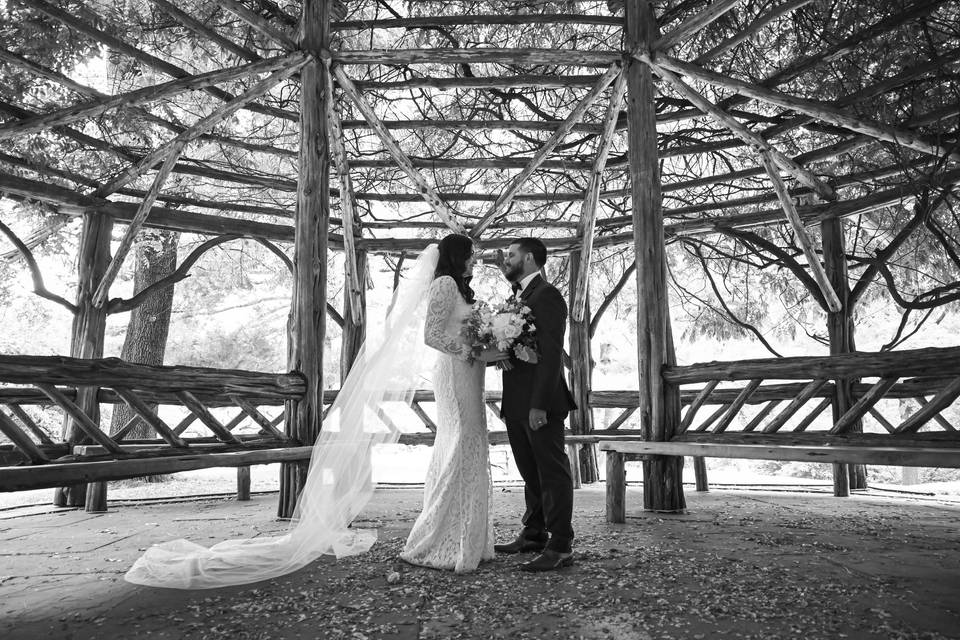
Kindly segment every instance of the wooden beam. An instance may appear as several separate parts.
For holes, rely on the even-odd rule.
[[[186,145],[186,141],[178,141],[169,148],[167,155],[143,201],[139,205],[137,212],[133,219],[129,222],[123,237],[92,297],[93,306],[102,307],[106,301],[110,288],[120,269],[152,207],[159,192],[181,154]]]
[[[217,84],[251,76],[255,74],[271,72],[287,67],[291,61],[302,59],[303,53],[297,53],[275,57],[256,62],[194,75],[122,94],[86,102],[39,115],[28,119],[0,124],[0,141],[37,132],[56,126],[60,126],[101,114],[110,109],[137,106],[191,90],[204,88]]]
[[[334,88],[332,74],[327,59],[325,78],[325,89],[327,97],[325,101],[329,146],[340,185],[340,204],[343,233],[346,284],[351,302],[348,306],[353,324],[359,325],[363,323],[363,306],[360,302],[360,290],[366,283],[362,283],[357,264],[356,254],[355,235],[359,235],[356,226],[359,217],[354,208],[353,188],[347,154],[345,147],[339,115],[334,107]]]
[[[16,403],[8,403],[7,405],[10,410],[33,435],[39,440],[41,444],[48,445],[53,445],[54,443],[44,430],[37,425],[35,421]]]
[[[775,433],[803,406],[822,388],[827,384],[828,380],[823,378],[813,380],[805,386],[796,397],[792,399],[790,403],[764,427],[763,433]]]
[[[691,425],[696,414],[719,383],[719,380],[711,380],[700,390],[687,409],[678,427],[677,432],[679,434],[686,432]]]
[[[580,252],[580,261],[574,293],[572,313],[575,321],[581,323],[584,319],[587,299],[589,294],[589,276],[593,250],[593,242],[596,230],[596,222],[602,183],[602,177],[613,140],[614,129],[623,103],[623,98],[626,87],[626,76],[621,72],[613,87],[596,156],[581,211],[581,215],[576,232],[582,239],[582,246]]]
[[[872,353],[862,352],[830,356],[807,356],[710,362],[690,365],[664,367],[663,378],[673,384],[686,384],[715,380],[747,380],[759,377],[785,380],[810,379],[811,375],[817,378],[916,377],[960,377],[960,347],[945,347]]]
[[[794,461],[824,463],[849,463],[902,466],[939,467],[960,467],[960,448],[947,449],[939,448],[899,447],[893,442],[889,446],[827,445],[784,445],[775,443],[765,444],[725,444],[721,442],[600,442],[600,450],[616,451],[622,454],[661,456],[693,456]]]
[[[745,96],[813,117],[818,120],[832,124],[882,141],[889,142],[923,153],[960,159],[960,152],[914,132],[897,128],[852,116],[830,104],[796,97],[728,76],[666,56],[658,56],[656,62],[658,67],[686,75],[707,83],[734,91]]]
[[[777,164],[799,181],[812,189],[826,200],[834,200],[836,196],[832,189],[809,171],[802,167],[792,159],[777,150],[759,135],[754,133],[698,93],[677,77],[652,60],[648,55],[638,54],[637,58],[647,64],[662,78],[671,84],[677,91],[758,152],[770,154]]]
[[[166,0],[151,0],[160,10],[172,17],[192,32],[204,39],[210,40],[225,50],[241,58],[252,62],[261,59],[261,56],[225,37],[184,11],[180,9]]]
[[[169,156],[173,148],[179,144],[188,144],[249,103],[258,98],[295,73],[305,64],[307,57],[302,54],[294,54],[291,58],[289,66],[273,72],[266,78],[256,83],[243,93],[231,100],[222,104],[175,137],[141,159],[118,176],[98,189],[92,196],[96,197],[106,197],[135,179]]]
[[[124,401],[136,415],[140,417],[144,422],[155,430],[158,435],[172,447],[184,448],[188,446],[186,442],[177,434],[142,400],[132,391],[128,389],[120,387],[114,387],[114,390]]]
[[[51,384],[37,383],[36,386],[66,413],[72,419],[74,424],[94,441],[113,453],[120,453],[120,448],[113,440],[102,431],[96,423],[91,420],[81,408]]]
[[[872,386],[869,391],[860,397],[836,422],[829,432],[831,434],[838,434],[843,433],[851,426],[865,415],[870,407],[874,406],[878,401],[882,399],[888,390],[897,383],[898,376],[891,376],[889,377],[883,377]]]
[[[554,133],[534,155],[524,169],[514,177],[489,210],[476,222],[471,230],[470,235],[475,238],[480,237],[485,229],[495,220],[505,212],[510,205],[513,197],[520,189],[523,184],[540,166],[572,129],[572,126],[578,122],[603,91],[615,80],[620,73],[620,65],[615,63],[611,65],[601,77],[597,84],[584,96]]]
[[[651,48],[652,52],[659,53],[664,53],[682,41],[690,37],[719,18],[739,4],[743,0],[717,0],[698,13],[689,17],[674,29],[660,36]]]
[[[504,89],[520,87],[549,88],[585,87],[594,86],[598,79],[599,75],[528,75],[508,75],[500,77],[418,77],[396,81],[353,81],[359,91],[387,91],[421,89],[447,90],[452,89]]]
[[[252,419],[260,426],[263,431],[284,440],[287,436],[275,427],[268,418],[261,413],[255,405],[247,400],[242,396],[233,393],[229,398],[235,403]]]
[[[499,14],[465,14],[449,16],[421,16],[405,18],[336,21],[332,22],[331,29],[335,31],[377,29],[398,29],[451,26],[516,25],[543,24],[601,25],[605,26],[622,27],[623,21],[620,17],[583,14],[552,14],[548,13],[538,14],[512,14],[506,12]]]
[[[960,376],[941,389],[933,398],[912,415],[901,423],[896,429],[895,433],[915,433],[922,426],[941,411],[951,405],[960,395]]]
[[[510,65],[534,65],[592,67],[607,67],[621,60],[621,52],[597,50],[593,51],[562,49],[510,48],[481,47],[483,48],[400,49],[388,50],[380,49],[358,50],[344,50],[332,52],[333,62],[345,65],[361,65],[464,64],[495,63]]]
[[[760,158],[777,195],[784,213],[807,260],[808,265],[826,302],[827,308],[830,312],[836,313],[841,310],[842,304],[830,281],[810,238],[807,234],[801,219],[782,179],[768,152],[762,150]]]
[[[387,151],[399,166],[420,190],[424,200],[433,210],[439,219],[444,222],[454,233],[463,233],[463,227],[457,221],[453,212],[449,207],[437,194],[434,188],[429,185],[423,177],[414,167],[391,134],[384,126],[371,107],[361,95],[340,66],[331,68],[342,90],[347,94],[360,110],[367,122],[377,134]]]
[[[229,444],[241,444],[241,441],[214,417],[204,405],[189,391],[182,390],[175,393],[177,396],[190,411],[222,441]]]
[[[729,405],[725,413],[714,428],[713,433],[721,433],[726,430],[743,406],[764,380],[757,378],[751,380],[740,392],[734,402]]]
[[[2,411],[0,411],[0,432],[8,438],[14,445],[17,448],[25,454],[32,464],[37,464],[44,463],[49,461],[48,457],[21,429],[17,424]]]
[[[724,40],[714,47],[698,56],[693,62],[701,65],[729,50],[741,43],[749,39],[769,23],[814,1],[812,0],[792,0],[783,3],[758,17],[745,28],[737,31],[734,35]]]
[[[289,35],[265,19],[236,0],[218,0],[218,4],[239,17],[256,30],[284,48],[288,50],[296,50],[298,46],[297,42]]]

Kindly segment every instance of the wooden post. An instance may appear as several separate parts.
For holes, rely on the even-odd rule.
[[[301,69],[300,126],[300,144],[294,250],[294,285],[289,357],[289,368],[302,374],[306,382],[306,391],[302,399],[287,406],[285,430],[287,434],[303,445],[313,445],[321,427],[323,380],[323,347],[325,335],[326,270],[330,201],[329,184],[329,152],[327,136],[326,100],[331,98],[325,90],[327,70],[320,61],[313,59]],[[306,51],[319,52],[326,48],[328,39],[330,3],[324,0],[304,0],[300,48]],[[282,518],[292,517],[299,494],[304,485],[308,467],[307,462],[289,462],[282,465],[278,516]]]
[[[701,456],[694,456],[693,460],[695,476],[696,491],[701,492],[705,492],[709,491],[709,488],[705,458]]]
[[[85,213],[79,250],[77,308],[73,321],[70,356],[80,358],[103,358],[106,315],[105,308],[93,305],[93,295],[110,261],[110,247],[113,219],[103,214]],[[80,485],[57,488],[53,502],[58,506],[79,506],[85,503],[87,511],[97,512],[106,510],[106,483],[94,483],[90,485]],[[98,387],[79,387],[77,393],[75,403],[97,425],[100,421],[100,408],[97,399]],[[67,416],[64,423],[63,440],[72,445],[93,443],[73,419]]]
[[[581,269],[589,267],[582,260],[581,250],[571,252],[569,259],[570,271],[570,295],[571,306],[578,295],[583,296],[585,312],[581,320],[577,320],[574,314],[569,314],[569,350],[571,361],[569,376],[571,391],[578,407],[570,413],[572,434],[586,435],[594,431],[593,413],[590,403],[590,395],[592,388],[593,361],[591,348],[589,295],[587,291],[581,292],[577,290],[581,283],[588,284],[588,280],[578,277]],[[599,481],[596,456],[596,445],[592,443],[585,443],[579,448],[578,457],[579,476],[581,482],[592,483]]]
[[[660,372],[670,356],[668,313],[661,192],[658,160],[655,103],[656,93],[651,72],[648,66],[631,57],[626,66],[628,89],[627,111],[634,245],[637,268],[638,299],[644,302],[637,306],[638,367],[639,373],[639,413],[645,440],[668,441],[676,432],[680,416],[679,394],[675,386],[665,384]],[[653,456],[644,460],[644,509],[660,511],[682,511],[686,507],[682,486],[682,457]],[[658,31],[652,6],[649,0],[626,0],[625,47],[628,53],[640,52],[649,55]]]
[[[606,451],[606,521],[613,523],[625,523],[625,493],[626,489],[625,466],[625,454],[614,451]]]
[[[831,355],[850,353],[855,351],[854,331],[850,298],[842,221],[838,218],[827,218],[821,222],[822,241],[825,269],[831,285],[841,304],[838,312],[827,312],[827,323],[830,351]],[[842,465],[834,464],[834,478],[835,496],[849,496],[849,489],[866,489],[866,467],[861,464]],[[859,379],[844,378],[835,380],[835,388],[832,405],[834,423],[851,408],[855,401],[852,392],[852,387]],[[862,421],[858,419],[845,431],[849,433],[863,433]]]
[[[251,486],[251,470],[250,466],[241,466],[237,468],[237,501],[249,501],[251,498],[250,490]]]

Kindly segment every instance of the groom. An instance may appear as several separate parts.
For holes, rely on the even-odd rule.
[[[505,276],[513,285],[515,293],[532,311],[540,355],[536,365],[521,361],[512,356],[509,365],[504,367],[501,417],[505,420],[511,449],[525,486],[526,511],[522,519],[523,528],[514,542],[494,546],[497,552],[508,553],[538,551],[543,552],[534,559],[521,565],[522,570],[535,572],[552,570],[572,564],[572,543],[574,536],[572,527],[573,483],[564,441],[564,420],[575,405],[564,378],[562,360],[567,311],[564,299],[560,292],[540,275],[547,256],[545,245],[537,238],[520,238],[511,243],[501,267]]]

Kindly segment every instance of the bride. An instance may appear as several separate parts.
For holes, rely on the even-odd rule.
[[[469,285],[475,261],[472,242],[467,236],[450,234],[439,243],[439,258],[429,296],[425,330],[425,343],[441,352],[434,369],[434,389],[439,418],[436,437],[425,483],[424,507],[408,538],[401,558],[412,564],[464,572],[474,570],[481,560],[493,559],[494,539],[490,513],[492,486],[489,465],[489,449],[483,392],[485,364],[508,359],[507,352],[484,350],[474,363],[470,357],[470,348],[458,334],[472,308],[474,294]]]
[[[463,572],[475,568],[480,561],[493,556],[493,539],[489,514],[491,488],[483,395],[483,364],[507,359],[505,352],[484,351],[475,362],[470,362],[468,347],[459,336],[459,325],[469,312],[474,298],[469,283],[474,263],[472,240],[452,233],[422,253],[406,279],[398,286],[380,334],[371,331],[326,417],[311,456],[309,470],[288,532],[283,536],[224,541],[209,548],[181,539],[152,546],[141,556],[124,576],[127,581],[141,585],[186,589],[214,588],[266,580],[298,570],[323,555],[348,556],[367,551],[376,540],[376,532],[349,526],[372,496],[371,463],[374,446],[396,442],[401,434],[380,418],[392,403],[409,404],[415,389],[424,386],[431,356],[436,350],[435,391],[439,415],[438,431],[425,485],[424,509],[414,526],[401,557],[409,563]]]

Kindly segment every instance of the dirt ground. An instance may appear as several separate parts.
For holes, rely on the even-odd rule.
[[[602,485],[576,491],[576,566],[555,573],[535,575],[516,571],[518,562],[528,557],[500,556],[468,576],[411,567],[397,561],[397,555],[419,509],[419,488],[380,488],[359,524],[379,528],[379,541],[368,554],[339,561],[324,559],[290,576],[243,587],[188,592],[130,586],[121,577],[136,557],[150,544],[182,536],[201,543],[282,532],[286,525],[275,520],[276,495],[260,495],[245,503],[224,499],[114,505],[107,514],[25,507],[0,513],[0,638],[6,640],[133,638],[178,639],[368,638],[413,639],[467,638],[710,639],[960,638],[960,503],[898,496],[871,491],[841,500],[823,491],[716,490],[703,494],[687,489],[688,514],[670,515],[642,512],[640,488],[628,490],[628,522],[619,526],[605,523]],[[515,532],[522,505],[522,490],[515,486],[497,489],[495,519],[498,536],[506,541]],[[400,573],[396,583],[386,581],[392,571]]]

